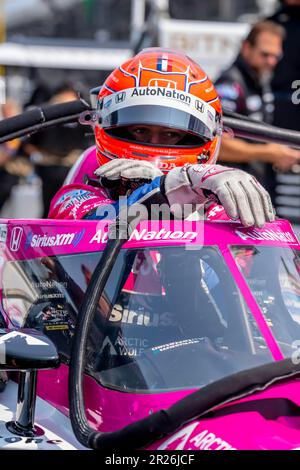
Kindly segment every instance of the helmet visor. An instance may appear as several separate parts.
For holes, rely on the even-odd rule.
[[[205,141],[209,141],[214,138],[216,127],[216,114],[214,108],[205,102],[188,93],[169,88],[151,87],[137,87],[109,95],[99,102],[98,107],[98,113],[101,126],[105,129],[109,129],[133,125],[159,125],[165,127],[172,128],[196,135]]]

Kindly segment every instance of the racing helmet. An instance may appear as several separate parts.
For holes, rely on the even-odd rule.
[[[220,100],[212,83],[203,70],[196,63],[183,53],[161,48],[149,48],[143,50],[111,73],[102,86],[98,95],[95,128],[95,133],[98,164],[102,165],[115,158],[145,160],[153,163],[165,173],[177,166],[182,166],[187,163],[215,163],[218,156],[221,137],[221,125],[222,113]],[[153,144],[136,141],[127,128],[134,125],[159,126],[181,132],[182,139],[174,145]]]

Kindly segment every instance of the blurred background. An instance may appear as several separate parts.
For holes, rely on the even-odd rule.
[[[0,0],[0,87],[1,119],[12,116],[31,106],[52,102],[59,102],[74,99],[78,96],[88,99],[89,89],[101,85],[107,75],[117,66],[142,48],[152,46],[163,46],[183,50],[198,62],[214,81],[233,62],[239,51],[243,40],[254,23],[272,15],[282,7],[282,2],[274,0]],[[92,138],[74,125],[51,133],[45,132],[38,136],[0,146],[0,216],[12,218],[46,216],[52,194],[62,183],[68,171],[82,150],[92,144]],[[298,195],[293,195],[294,213],[288,215],[297,223],[300,218],[300,172],[295,164],[294,173],[299,180]],[[300,79],[300,74],[293,79]]]
[[[18,100],[23,104],[28,100],[34,88],[42,82],[54,86],[67,78],[86,88],[100,84],[111,70],[137,50],[152,45],[166,46],[184,50],[201,63],[212,79],[226,65],[230,62],[239,48],[240,40],[246,33],[250,23],[275,11],[277,4],[276,0],[81,0],[0,0],[1,31],[0,62],[5,68],[6,80],[2,82],[2,96],[18,96]]]

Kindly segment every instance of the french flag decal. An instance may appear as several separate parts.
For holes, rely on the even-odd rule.
[[[167,72],[171,72],[172,70],[171,60],[170,62],[167,55],[163,55],[163,56],[158,58],[157,65],[157,69],[158,71]]]

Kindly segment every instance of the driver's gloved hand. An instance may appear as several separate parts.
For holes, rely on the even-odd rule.
[[[275,221],[275,215],[269,194],[258,182],[253,176],[241,170],[231,168],[219,165],[202,165],[196,164],[192,165],[188,164],[183,167],[178,167],[171,170],[166,177],[164,183],[165,194],[170,205],[182,204],[203,204],[212,194],[216,196],[224,208],[225,211],[230,218],[235,220],[239,219],[244,226],[251,226],[262,227],[265,223]]]
[[[100,184],[107,189],[112,199],[117,200],[119,196],[128,195],[141,186],[152,182],[155,178],[164,175],[154,164],[146,161],[119,158],[111,161],[98,168],[95,172],[95,175],[99,177]]]
[[[107,163],[96,170],[95,173],[98,177],[103,178],[110,180],[117,180],[122,178],[127,179],[132,179],[136,180],[139,179],[151,181],[157,177],[164,174],[153,164],[149,162],[141,160],[136,160],[120,158],[121,159],[115,159]]]

